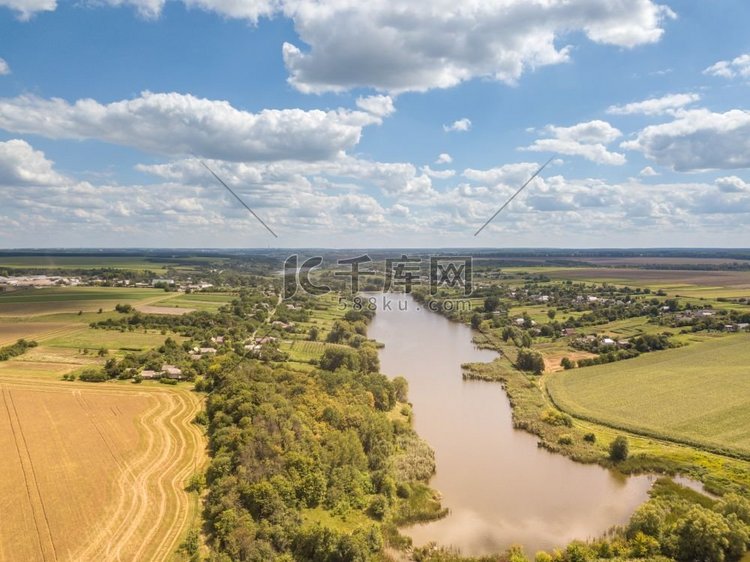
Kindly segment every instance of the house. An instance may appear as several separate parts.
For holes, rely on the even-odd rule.
[[[601,345],[615,345],[615,341],[612,338],[606,337],[601,340]]]
[[[750,325],[749,323],[738,323],[737,325],[737,329],[741,331],[743,330],[747,330]]]
[[[516,325],[522,326],[525,325],[525,319],[523,318],[516,318],[514,321]]]
[[[213,343],[220,344],[224,344],[225,340],[224,336],[214,336],[216,337],[212,337],[211,340]]]
[[[153,370],[144,370],[140,373],[140,377],[143,379],[155,379],[160,378],[161,374]]]
[[[190,359],[194,361],[200,360],[202,357],[202,355],[197,353],[193,353],[189,354]]]
[[[216,348],[210,347],[202,347],[197,351],[202,354],[216,354],[217,352]]]
[[[162,371],[163,375],[170,379],[182,380],[183,378],[182,370],[175,366],[166,364],[162,366]]]
[[[267,337],[257,338],[255,340],[257,344],[263,344],[272,343],[276,341],[276,337],[265,336]]]
[[[737,326],[733,324],[727,324],[723,326],[724,330],[724,331],[731,332],[736,332],[737,330]]]
[[[628,339],[621,339],[616,342],[618,347],[622,349],[626,349],[631,347],[632,345]]]
[[[565,328],[563,331],[564,335],[567,336],[575,336],[577,332],[578,331],[574,328]]]

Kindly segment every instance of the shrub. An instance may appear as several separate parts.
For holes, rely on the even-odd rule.
[[[623,436],[618,436],[610,443],[609,450],[609,456],[612,461],[617,462],[625,461],[628,457],[629,453],[629,444],[627,438]]]
[[[596,435],[593,433],[587,433],[583,436],[584,441],[591,443],[595,443],[596,441]]]

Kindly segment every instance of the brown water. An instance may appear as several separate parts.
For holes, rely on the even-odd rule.
[[[626,522],[636,507],[646,499],[653,477],[643,476],[626,478],[595,465],[583,465],[537,447],[537,439],[528,433],[513,429],[509,402],[500,384],[462,380],[461,363],[491,361],[497,356],[494,352],[477,349],[472,342],[472,331],[467,327],[425,310],[409,296],[390,295],[392,310],[382,310],[383,295],[379,295],[379,310],[368,331],[369,336],[385,344],[380,354],[382,372],[391,376],[403,375],[409,382],[409,397],[414,407],[416,431],[436,450],[437,473],[430,484],[442,493],[444,505],[451,510],[445,519],[405,529],[418,546],[433,541],[442,545],[458,547],[465,555],[478,555],[501,551],[513,544],[521,544],[529,554],[563,545],[571,540],[598,537],[612,526]]]

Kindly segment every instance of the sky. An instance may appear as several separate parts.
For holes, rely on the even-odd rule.
[[[463,0],[0,0],[0,247],[182,247],[253,248],[276,247],[750,247],[750,4],[745,0]],[[548,160],[547,168],[477,236],[473,234]],[[217,181],[210,168],[271,228],[276,238]]]

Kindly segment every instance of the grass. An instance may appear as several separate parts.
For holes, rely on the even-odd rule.
[[[548,377],[547,388],[556,405],[573,416],[641,434],[750,458],[750,335],[739,334],[708,340],[680,348],[646,354],[631,360],[559,373]]]

